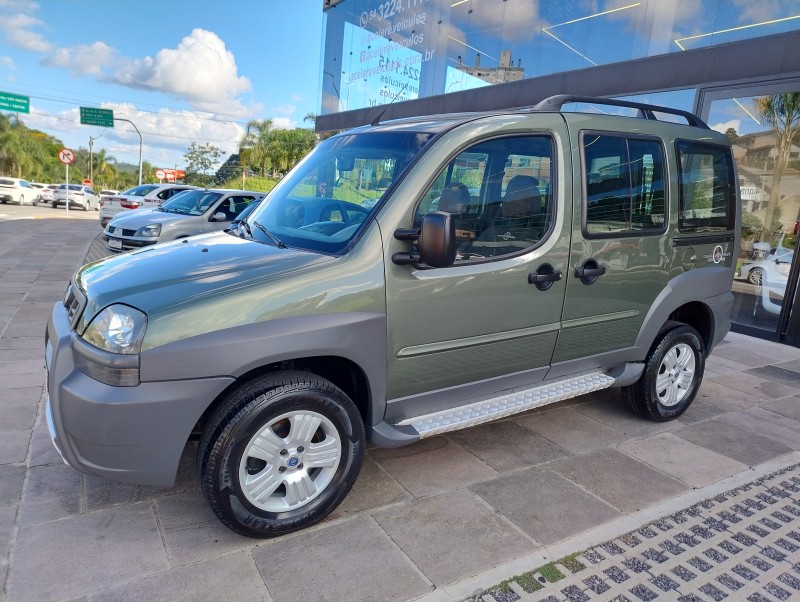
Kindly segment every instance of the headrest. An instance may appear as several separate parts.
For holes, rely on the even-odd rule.
[[[462,183],[452,183],[444,188],[441,194],[439,204],[439,210],[450,213],[459,214],[464,213],[469,205],[471,200],[468,188]]]
[[[538,179],[532,176],[518,175],[512,178],[507,185],[502,207],[502,212],[505,217],[510,217],[530,215],[541,213],[541,196],[538,187]]]

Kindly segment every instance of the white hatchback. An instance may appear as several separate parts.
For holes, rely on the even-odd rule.
[[[0,177],[0,202],[13,203],[21,205],[27,204],[34,205],[38,197],[38,191],[34,188],[24,179],[8,177]]]

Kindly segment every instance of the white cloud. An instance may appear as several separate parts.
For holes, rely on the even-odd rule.
[[[21,3],[6,3],[5,5],[0,4],[0,13],[0,29],[5,35],[9,43],[24,49],[42,53],[47,52],[52,48],[52,44],[47,41],[42,33],[33,30],[45,24],[40,20],[22,12],[8,12],[21,9]],[[38,9],[38,5],[30,2],[32,8]]]
[[[90,45],[78,45],[67,48],[58,48],[49,56],[43,60],[43,64],[69,69],[72,74],[89,74],[97,76],[102,75],[103,68],[110,64],[117,53],[116,49],[98,40]]]
[[[737,133],[740,132],[741,126],[741,120],[737,119],[726,121],[715,124],[709,126],[711,129],[724,134],[729,128],[733,128]]]
[[[745,24],[762,23],[776,18],[780,16],[786,16],[790,14],[787,10],[783,15],[778,0],[760,0],[756,3],[751,0],[733,0],[733,4],[742,11],[739,16],[739,22]]]
[[[295,122],[291,119],[287,117],[278,117],[271,119],[273,129],[292,129],[296,127]]]
[[[287,117],[293,115],[297,110],[295,105],[290,104],[278,105],[280,106],[270,107],[268,110],[269,114],[271,115]]]
[[[14,70],[15,66],[12,58],[8,56],[0,56],[0,68],[6,68],[10,70]]]
[[[231,115],[243,115],[247,112],[237,96],[252,89],[250,79],[238,75],[238,68],[233,53],[228,50],[216,33],[197,28],[185,37],[175,49],[164,48],[153,57],[149,56],[139,59],[127,61],[113,76],[114,81],[129,87],[161,91],[187,100],[195,109]]]
[[[702,22],[703,4],[702,0],[658,0],[623,10],[619,10],[606,16],[613,20],[627,20],[631,30],[640,30],[644,25],[646,11],[653,24],[651,34],[653,41],[664,42],[669,42],[673,39],[700,32],[704,26]],[[636,3],[631,0],[608,0],[604,6],[604,10],[621,9]],[[656,52],[666,52],[669,46],[660,46]],[[679,26],[689,27],[690,31],[679,30]]]
[[[131,104],[104,103],[101,108],[112,109],[115,117],[128,119],[134,123],[142,135],[143,159],[164,166],[184,163],[183,156],[193,139],[201,144],[208,142],[223,150],[224,156],[237,151],[239,141],[245,130],[237,123],[215,120],[211,114],[185,110],[163,109],[155,113],[141,111]],[[31,114],[22,117],[27,126],[44,131],[62,139],[67,146],[87,146],[89,136],[96,137],[95,150],[103,148],[120,161],[138,163],[139,147],[139,137],[130,124],[119,120],[113,128],[104,129],[97,127],[79,125],[79,108],[72,108],[54,115],[44,114],[33,110]]]
[[[526,41],[532,39],[534,35],[538,33],[537,22],[539,18],[539,0],[507,0],[501,3],[481,1],[462,4],[453,9],[453,13],[457,15],[456,11],[463,9],[465,14],[469,10],[473,11],[468,16],[470,24],[480,24],[480,30],[484,31],[488,29],[503,29],[503,40],[520,41]]]

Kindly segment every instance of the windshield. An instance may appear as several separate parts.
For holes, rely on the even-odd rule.
[[[431,138],[432,133],[393,132],[345,134],[331,138],[321,143],[278,184],[247,220],[254,239],[265,243],[276,244],[271,236],[289,246],[328,253],[340,253],[357,233],[387,189]]]
[[[158,187],[157,185],[141,185],[132,188],[123,192],[122,195],[133,196],[144,196],[150,192]]]
[[[206,212],[224,193],[205,190],[191,190],[179,193],[174,196],[168,201],[162,204],[160,208],[162,211],[186,215],[200,215]]]

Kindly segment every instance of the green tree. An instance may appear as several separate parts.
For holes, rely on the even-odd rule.
[[[770,192],[761,239],[766,242],[771,242],[775,231],[771,229],[774,222],[774,216],[780,202],[781,179],[789,159],[792,146],[795,138],[800,130],[800,93],[787,93],[755,98],[754,104],[762,120],[772,127],[776,136],[775,153],[775,158]]]
[[[213,184],[215,167],[223,153],[218,147],[209,143],[199,144],[193,140],[184,156],[186,163],[186,182],[194,185],[209,186]],[[147,172],[151,174],[152,168]]]
[[[240,141],[239,152],[242,163],[243,170],[246,171],[247,167],[252,167],[263,177],[265,177],[269,166],[268,148],[272,129],[272,119],[265,119],[263,120],[251,120],[247,125],[244,135]]]

